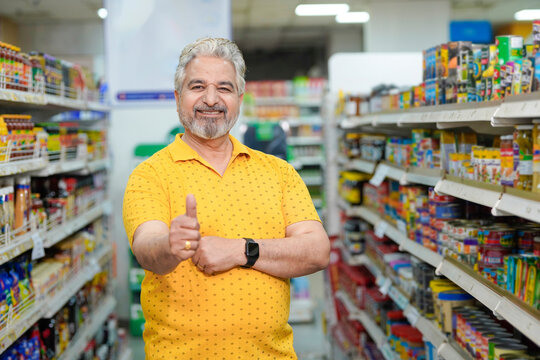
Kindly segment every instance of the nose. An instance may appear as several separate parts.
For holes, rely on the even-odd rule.
[[[214,85],[211,85],[207,86],[203,101],[206,105],[211,107],[217,104],[219,100],[218,95],[217,89]]]

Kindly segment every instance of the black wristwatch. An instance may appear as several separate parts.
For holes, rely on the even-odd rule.
[[[259,244],[252,239],[250,238],[244,238],[246,242],[245,247],[245,254],[247,259],[247,263],[241,267],[245,268],[251,268],[255,263],[259,257]]]

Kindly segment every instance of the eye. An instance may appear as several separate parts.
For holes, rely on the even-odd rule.
[[[201,85],[193,85],[191,88],[191,90],[199,90],[203,89],[203,86]]]
[[[232,89],[227,87],[219,87],[218,90],[224,92],[232,92]]]

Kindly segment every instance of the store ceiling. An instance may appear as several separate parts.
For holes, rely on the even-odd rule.
[[[258,47],[271,48],[290,45],[323,43],[332,29],[359,27],[363,25],[337,24],[332,16],[320,17],[297,17],[294,13],[295,6],[301,3],[312,3],[347,2],[350,6],[351,11],[369,10],[369,5],[373,2],[390,0],[231,0],[234,38],[244,48],[253,48]],[[102,6],[104,0],[0,0],[0,13],[19,23],[55,21],[101,21],[96,14],[97,9]],[[513,14],[518,9],[539,7],[539,0],[452,0],[452,19],[485,19],[497,24],[511,22]]]

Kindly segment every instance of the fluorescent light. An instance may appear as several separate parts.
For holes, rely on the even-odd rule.
[[[365,23],[369,21],[370,17],[369,13],[367,12],[349,12],[345,13],[339,14],[336,17],[336,22],[341,23]]]
[[[522,21],[533,20],[540,19],[540,9],[526,9],[518,11],[517,11],[514,15],[515,20]]]
[[[349,9],[349,4],[301,4],[296,7],[295,12],[296,16],[332,16],[347,12]]]
[[[102,19],[103,19],[107,18],[108,14],[108,10],[105,8],[101,8],[97,11],[97,15]]]

